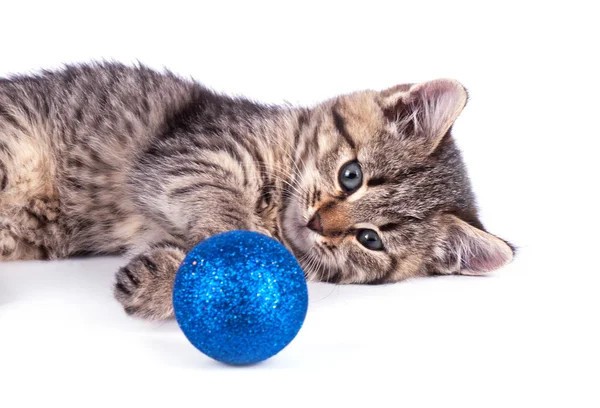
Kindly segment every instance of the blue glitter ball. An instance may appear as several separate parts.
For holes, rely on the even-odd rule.
[[[230,231],[210,237],[192,249],[181,264],[175,280],[173,298],[176,319],[183,332],[192,344],[202,352],[215,360],[234,365],[257,363],[275,355],[290,343],[300,330],[306,315],[308,304],[308,293],[304,273],[293,255],[279,242],[262,234],[248,231]]]

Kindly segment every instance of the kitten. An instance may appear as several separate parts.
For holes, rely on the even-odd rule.
[[[379,92],[370,90],[337,97],[310,108],[268,106],[215,93],[195,82],[141,67],[104,63],[66,67],[59,71],[0,79],[0,260],[54,259],[92,253],[131,253],[132,260],[117,272],[114,293],[129,314],[154,319],[172,317],[171,290],[177,267],[192,246],[215,233],[237,229],[255,230],[281,240],[296,256],[311,280],[345,283],[388,283],[412,277],[440,274],[482,274],[500,267],[513,259],[513,248],[506,242],[486,232],[479,220],[467,174],[450,129],[468,99],[465,89],[456,81],[443,79],[419,84],[401,85]]]

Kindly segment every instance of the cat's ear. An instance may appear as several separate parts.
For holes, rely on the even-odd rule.
[[[513,248],[506,242],[499,238],[465,222],[454,216],[449,216],[446,230],[434,249],[434,255],[433,268],[436,273],[445,274],[480,275],[497,269],[507,264],[513,259],[514,253]]]
[[[429,154],[434,150],[450,128],[465,106],[467,101],[467,91],[459,82],[449,79],[439,79],[423,83],[408,85],[400,85],[381,92],[383,112],[386,118],[396,124],[399,134],[404,138],[409,139],[425,150],[425,154]]]

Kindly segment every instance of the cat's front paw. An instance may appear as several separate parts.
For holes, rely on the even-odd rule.
[[[155,248],[137,256],[117,272],[114,290],[114,295],[123,306],[126,313],[133,316],[155,320],[164,320],[173,316],[172,293],[175,275],[186,254],[182,250],[175,248]]]

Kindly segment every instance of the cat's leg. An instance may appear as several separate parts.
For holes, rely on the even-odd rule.
[[[16,118],[12,116],[10,121],[5,116],[0,115],[0,261],[42,259],[61,256],[61,247],[66,241],[62,236],[62,229],[60,225],[60,208],[55,181],[55,164],[49,148],[41,137],[24,125],[19,125]]]
[[[59,251],[54,241],[60,230],[58,223],[59,212],[56,200],[51,202],[44,199],[32,199],[23,205],[6,209],[0,208],[0,261],[31,260],[47,259],[57,257]]]
[[[172,234],[184,238],[184,245],[174,245],[170,243],[160,243],[143,251],[117,273],[114,290],[115,296],[121,303],[128,314],[140,317],[154,319],[165,319],[173,316],[172,291],[175,275],[188,250],[198,243],[211,236],[221,232],[233,230],[253,230],[268,234],[267,230],[261,226],[261,221],[255,212],[258,195],[256,186],[248,186],[249,182],[243,176],[211,174],[208,168],[204,174],[193,173],[187,176],[182,173],[188,164],[174,163],[163,157],[159,162],[155,157],[148,163],[144,163],[133,176],[131,195],[135,200],[140,211],[158,221]],[[215,167],[212,172],[219,172]],[[179,165],[182,170],[177,172]]]
[[[126,313],[133,316],[154,320],[164,320],[173,316],[172,293],[175,275],[188,250],[192,248],[195,244],[217,233],[230,230],[242,229],[259,230],[264,233],[268,233],[258,227],[254,228],[233,223],[223,222],[223,217],[219,222],[219,213],[212,216],[205,213],[206,218],[198,218],[194,220],[188,233],[188,242],[184,245],[178,245],[171,242],[164,242],[153,245],[132,258],[128,264],[118,270],[115,281],[114,290],[115,297],[123,306]],[[237,218],[236,214],[228,214]]]
[[[117,272],[114,290],[115,296],[123,306],[127,314],[155,320],[167,319],[173,315],[172,296],[174,277],[180,264],[183,260],[186,254],[183,249],[165,244],[147,250],[141,254],[136,256],[125,266]]]
[[[4,261],[25,260],[35,260],[44,258],[44,251],[40,248],[25,241],[11,231],[9,227],[5,225],[0,225],[0,262]]]

